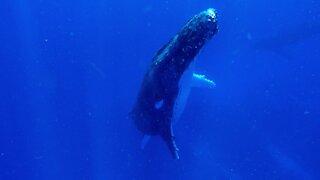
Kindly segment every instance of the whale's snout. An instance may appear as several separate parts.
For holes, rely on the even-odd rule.
[[[210,31],[214,33],[216,32],[218,28],[217,24],[218,20],[217,15],[217,11],[215,10],[216,9],[211,8],[207,9],[208,10],[202,12],[200,16],[202,18],[200,18],[201,20],[200,21],[202,25],[206,26],[209,30]]]
[[[209,9],[205,11],[205,13],[208,19],[208,21],[216,22],[217,20],[217,13],[215,9],[211,8],[209,8]]]

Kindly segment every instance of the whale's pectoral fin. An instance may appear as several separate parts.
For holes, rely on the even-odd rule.
[[[175,142],[175,138],[173,134],[172,126],[170,125],[171,126],[165,129],[167,130],[163,131],[162,130],[161,136],[167,145],[174,159],[179,159],[179,149],[178,149],[176,144]]]
[[[146,145],[149,141],[151,137],[152,136],[144,135],[142,140],[141,143],[140,147],[143,151]]]
[[[192,78],[192,86],[195,87],[204,87],[215,88],[216,86],[215,82],[211,80],[206,78],[205,75],[204,75],[193,73]]]

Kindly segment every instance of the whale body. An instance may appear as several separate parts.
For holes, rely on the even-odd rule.
[[[174,159],[179,159],[179,151],[176,145],[175,138],[172,127],[174,121],[179,118],[187,98],[191,84],[198,84],[196,85],[206,84],[210,87],[215,87],[214,82],[208,79],[203,75],[193,73],[190,67],[194,59],[206,42],[214,36],[218,30],[217,21],[217,14],[213,8],[203,11],[191,18],[175,36],[156,53],[145,75],[140,88],[136,102],[130,115],[136,126],[146,137],[153,136],[160,136],[166,143]],[[146,142],[148,138],[143,139]]]

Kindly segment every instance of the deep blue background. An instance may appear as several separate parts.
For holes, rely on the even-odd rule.
[[[181,1],[139,0],[135,1],[97,0],[93,1],[85,0],[74,1],[56,0],[2,0],[0,4],[0,180],[23,179],[41,180],[60,179],[126,179],[137,180],[162,179],[320,179],[320,2],[315,0],[277,0],[263,1],[249,0],[201,1],[189,0]],[[181,160],[176,161],[172,159],[165,145],[160,138],[153,138],[144,151],[140,150],[141,135],[127,116],[135,100],[142,78],[153,55],[165,43],[195,14],[210,7],[216,8],[219,13],[219,33],[208,44],[197,58],[197,70],[217,82],[215,90],[196,88],[192,90],[184,113],[174,128],[181,153]]]

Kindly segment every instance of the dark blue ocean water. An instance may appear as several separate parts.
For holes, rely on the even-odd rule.
[[[280,179],[315,180],[320,178],[320,2],[316,0],[281,0],[259,1],[253,0],[197,1],[193,0],[179,1],[142,0],[132,1],[98,0],[92,1],[2,0],[0,5],[0,180],[111,180],[121,179],[125,180],[174,179],[185,180],[242,179]],[[134,103],[144,74],[153,56],[193,15],[210,7],[216,8],[219,14],[219,32],[207,45],[197,58],[197,72],[205,74],[217,84],[216,89],[192,88],[184,113],[174,128],[181,159],[173,160],[166,146],[160,138],[153,138],[144,150],[140,150],[141,135],[128,115]]]

